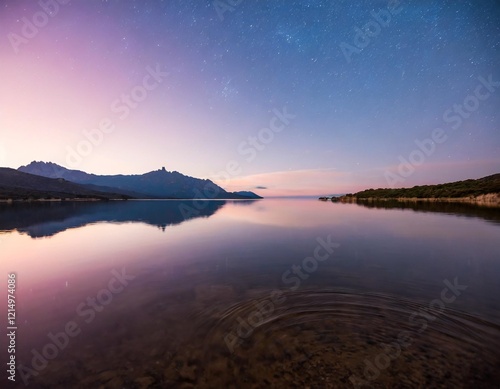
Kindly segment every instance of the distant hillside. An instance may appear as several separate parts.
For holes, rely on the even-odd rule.
[[[22,172],[8,168],[0,168],[0,200],[6,200],[10,199],[14,200],[59,199],[98,199],[102,200],[111,199],[125,199],[127,196],[91,190],[77,184],[69,182],[63,179],[55,179],[43,177]]]
[[[411,188],[387,189],[370,189],[359,192],[352,195],[358,199],[377,198],[383,199],[396,198],[459,198],[492,194],[500,194],[500,174],[497,174],[479,179],[470,179],[462,181],[436,185],[431,185],[415,186]]]
[[[262,197],[250,191],[240,191],[236,192],[232,192],[234,193],[241,196],[253,199],[262,199]]]
[[[171,172],[165,170],[165,168],[140,175],[96,175],[77,170],[70,170],[53,163],[37,162],[35,161],[26,166],[21,166],[18,170],[24,172],[50,178],[61,178],[100,191],[116,191],[136,197],[149,198],[188,199],[198,198],[221,199],[238,199],[261,198],[257,195],[251,196],[228,192],[211,181],[199,179],[187,176],[175,171]]]

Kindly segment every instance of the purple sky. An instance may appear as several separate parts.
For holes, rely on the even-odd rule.
[[[407,186],[474,178],[500,172],[500,6],[493,0],[478,2],[426,1],[294,1],[242,2],[234,7],[223,1],[30,1],[4,0],[0,8],[0,165],[16,168],[35,160],[51,161],[64,166],[98,174],[141,173],[165,167],[191,176],[213,179],[229,190],[252,190],[263,195],[315,195],[351,192],[371,187]]]

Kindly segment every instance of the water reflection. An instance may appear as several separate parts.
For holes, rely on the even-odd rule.
[[[140,222],[156,226],[164,230],[168,226],[179,224],[190,219],[202,217],[210,217],[225,205],[225,201],[111,201],[109,202],[61,202],[0,204],[0,231],[9,231],[16,230],[25,233],[34,238],[52,236],[70,228],[78,228],[90,224],[101,222],[123,223],[130,222]]]
[[[412,210],[418,212],[425,212],[442,213],[481,218],[485,220],[500,223],[500,207],[495,207],[480,206],[472,204],[454,202],[434,202],[422,201],[418,202],[412,201],[404,201],[390,200],[384,201],[362,200],[358,200],[357,204],[368,208],[387,209],[395,209]]]
[[[182,224],[178,203],[148,202],[141,204],[88,204],[84,209],[97,211],[65,212],[59,217],[42,207],[12,210],[5,226],[35,233],[39,225],[46,234],[63,229],[49,229],[52,223],[64,223],[64,228],[76,227],[46,239],[32,239],[15,231],[1,237],[2,253],[7,260],[0,264],[2,274],[16,269],[19,279],[19,360],[25,365],[32,364],[32,349],[41,350],[50,340],[46,334],[60,332],[68,321],[74,320],[83,331],[29,383],[31,388],[80,388],[253,387],[351,387],[352,374],[367,382],[367,387],[467,387],[496,388],[500,379],[500,300],[499,225],[487,221],[496,216],[461,217],[464,213],[450,208],[420,212],[303,200],[265,200],[254,202],[211,202],[204,217],[194,217]],[[106,289],[114,269],[123,270],[135,278],[87,323],[77,308]],[[340,245],[326,260],[309,266],[303,277],[293,271],[314,253],[319,240],[329,237]],[[458,294],[443,293],[447,281],[468,286]],[[379,358],[387,345],[393,344],[390,363]],[[151,226],[171,225],[166,234]],[[280,291],[280,298],[269,305],[273,291]]]

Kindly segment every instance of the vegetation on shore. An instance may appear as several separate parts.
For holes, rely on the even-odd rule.
[[[353,194],[345,195],[348,197],[355,197],[358,199],[390,199],[407,198],[428,199],[451,198],[457,198],[476,197],[481,195],[494,194],[500,194],[500,174],[497,174],[479,179],[472,179],[444,184],[415,186],[411,188],[385,189],[369,189]]]
[[[500,173],[479,179],[471,179],[449,183],[434,185],[429,185],[415,186],[411,188],[403,188],[391,189],[385,188],[373,189],[369,189],[352,194],[336,197],[320,197],[319,199],[324,201],[329,200],[333,201],[348,202],[385,201],[390,200],[407,201],[448,202],[455,202],[470,203],[493,206],[500,206]]]

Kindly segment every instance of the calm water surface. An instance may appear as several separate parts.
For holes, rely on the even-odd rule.
[[[500,216],[498,210],[451,205],[398,205],[368,206],[304,200],[267,199],[260,201],[208,202],[146,201],[20,205],[0,205],[1,282],[6,290],[8,272],[16,272],[17,370],[15,385],[4,379],[5,387],[60,388],[336,388],[360,386],[378,388],[500,388]],[[2,346],[2,362],[7,360],[6,346]],[[6,303],[2,304],[2,315],[6,318]]]

